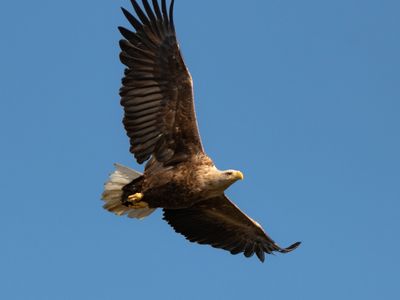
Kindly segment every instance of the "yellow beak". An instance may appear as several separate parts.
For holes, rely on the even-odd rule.
[[[238,171],[237,170],[234,174],[234,177],[238,180],[243,180],[244,178],[244,176],[242,172]]]

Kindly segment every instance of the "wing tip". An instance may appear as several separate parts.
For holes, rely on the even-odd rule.
[[[170,4],[169,13],[170,24],[171,28],[175,31],[174,18],[174,8],[175,0],[171,0]]]
[[[286,248],[280,248],[279,252],[284,253],[288,253],[298,248],[301,244],[301,242],[297,242],[293,244]]]
[[[294,243],[286,248],[282,248],[276,244],[275,245],[276,247],[275,251],[276,251],[283,254],[288,253],[298,248],[301,244],[301,242],[298,242]],[[265,259],[265,255],[264,251],[257,251],[255,252],[258,258],[261,263],[264,263]],[[274,255],[273,251],[269,252],[268,251],[265,253]]]

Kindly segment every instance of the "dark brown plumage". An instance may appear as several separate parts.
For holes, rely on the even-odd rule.
[[[136,31],[118,27],[124,39],[120,41],[121,52],[120,59],[126,68],[120,92],[122,105],[125,112],[123,123],[130,139],[131,151],[139,164],[147,162],[144,175],[119,165],[106,184],[103,196],[106,209],[120,215],[126,215],[136,218],[144,218],[158,208],[164,208],[164,219],[179,233],[185,236],[189,241],[224,249],[234,254],[243,253],[247,258],[255,254],[264,262],[265,253],[270,254],[275,251],[285,253],[294,250],[301,243],[296,243],[287,248],[281,248],[265,233],[260,225],[246,215],[224,195],[224,191],[238,179],[243,179],[242,173],[234,170],[219,171],[211,160],[204,152],[197,126],[194,106],[192,78],[183,60],[176,37],[173,16],[174,0],[167,9],[166,0],[161,0],[161,7],[157,0],[152,0],[152,5],[146,0],[142,0],[143,8],[134,0],[132,4],[137,16],[135,17],[123,8],[123,13]]]
[[[173,210],[169,209],[164,209],[164,219],[174,228],[176,232],[183,234],[189,241],[201,244],[209,244],[216,248],[221,248],[236,254],[243,252],[246,257],[250,257],[255,253],[262,262],[265,258],[264,252],[270,254],[274,251],[285,253],[289,252],[296,248],[300,243],[296,243],[287,248],[281,248],[267,235],[259,224],[246,215],[224,195],[217,198],[210,199],[197,203],[190,208]]]
[[[120,26],[120,32],[126,38],[120,42],[122,52],[120,56],[121,60],[127,67],[123,81],[123,86],[120,91],[121,103],[125,110],[124,124],[131,141],[131,150],[140,164],[148,160],[152,154],[157,161],[168,164],[168,161],[176,159],[177,152],[180,156],[193,155],[202,150],[201,143],[197,127],[193,103],[192,79],[183,61],[178,45],[173,22],[173,9],[174,1],[171,2],[170,11],[168,15],[165,1],[162,1],[162,7],[160,8],[157,1],[153,1],[154,13],[147,1],[143,1],[146,14],[135,1],[131,1],[140,21],[130,14],[127,10],[123,9],[124,14],[135,29],[136,34]]]

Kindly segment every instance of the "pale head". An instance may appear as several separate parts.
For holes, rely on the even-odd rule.
[[[244,178],[243,173],[239,171],[235,170],[230,170],[220,171],[215,167],[211,167],[213,168],[208,168],[199,174],[200,180],[202,184],[203,191],[207,191],[210,195],[208,196],[217,196],[221,194],[230,186],[234,183],[239,180],[243,180]]]

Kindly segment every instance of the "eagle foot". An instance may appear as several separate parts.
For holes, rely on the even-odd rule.
[[[141,201],[143,199],[144,195],[141,193],[136,193],[129,196],[128,197],[127,202],[129,203],[129,207],[136,209],[139,209],[148,208],[149,206],[147,202]]]
[[[141,193],[136,193],[134,194],[133,194],[129,196],[128,197],[128,201],[132,203],[138,202],[145,196]]]

